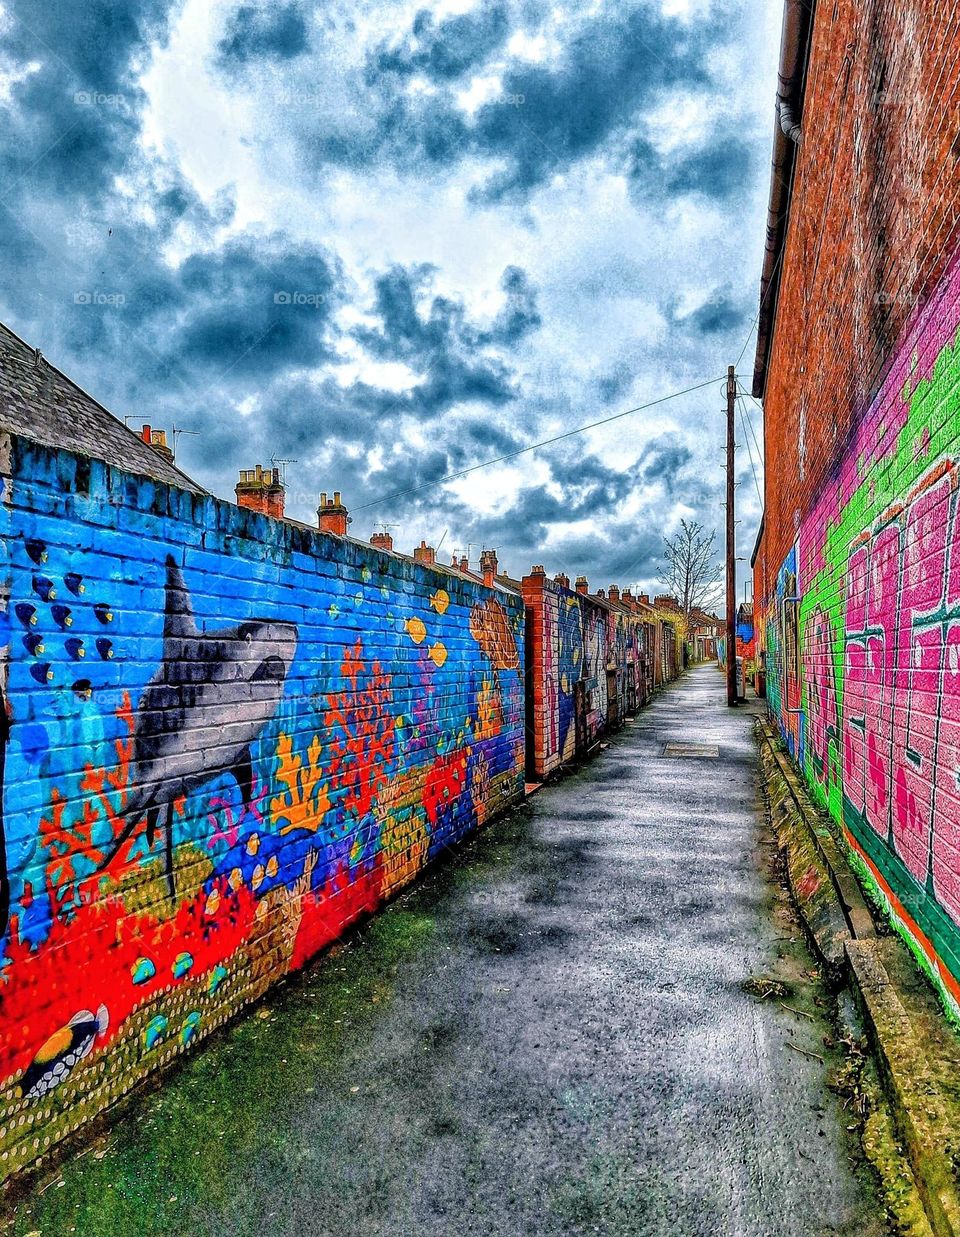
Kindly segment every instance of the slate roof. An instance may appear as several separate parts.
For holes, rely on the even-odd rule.
[[[47,447],[66,450],[102,460],[119,468],[197,493],[207,492],[198,483],[162,457],[116,417],[50,363],[0,322],[0,429],[31,439]]]

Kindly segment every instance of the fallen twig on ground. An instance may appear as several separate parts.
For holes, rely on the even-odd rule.
[[[824,1057],[816,1053],[807,1050],[799,1046],[788,1040],[786,1041],[786,1045],[801,1054],[816,1060],[822,1064],[824,1063]]]

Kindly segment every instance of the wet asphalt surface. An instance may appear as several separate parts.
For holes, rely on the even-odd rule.
[[[827,1023],[748,994],[743,981],[788,966],[802,978],[811,966],[769,873],[750,710],[727,711],[717,669],[704,666],[669,689],[580,771],[541,791],[438,868],[371,923],[201,1050],[152,1093],[135,1097],[120,1121],[21,1200],[11,1227],[18,1233],[407,1235],[698,1234],[882,1234],[872,1178],[861,1163],[839,1099],[826,1086],[827,1065],[797,1049],[823,1054]],[[664,757],[667,741],[717,744],[718,759]]]

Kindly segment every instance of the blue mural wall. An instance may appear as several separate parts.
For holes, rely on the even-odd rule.
[[[432,858],[523,796],[523,605],[517,596],[344,539],[305,530],[12,438],[2,507],[4,744],[0,900],[0,1058],[0,1174],[21,1167],[242,1007],[409,881]]]

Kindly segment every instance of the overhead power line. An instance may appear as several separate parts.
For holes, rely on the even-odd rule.
[[[736,367],[738,370],[766,304],[767,300],[774,285],[777,271],[781,263],[786,246],[781,246],[780,252],[772,269],[770,278],[759,307],[749,329],[742,348],[736,362]]]
[[[753,454],[747,429],[744,401],[740,398],[738,402],[739,411],[741,422],[744,432],[744,442],[747,450],[754,481],[761,510],[763,509],[763,499],[754,463]]]
[[[611,423],[628,416],[713,385],[721,379],[714,377],[681,390],[673,392],[646,403],[580,426],[552,437],[523,447],[516,450],[427,482],[389,493],[353,509],[358,512],[407,495],[434,488],[496,464],[508,461],[543,447],[551,445],[585,432]]]

